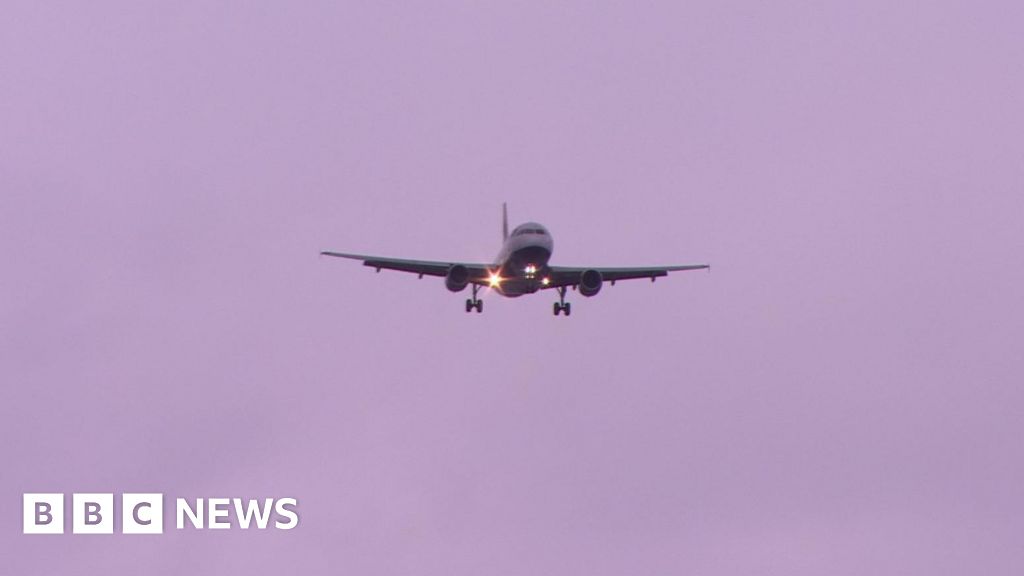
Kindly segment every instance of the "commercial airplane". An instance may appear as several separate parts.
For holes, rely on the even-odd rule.
[[[550,266],[549,262],[553,249],[552,237],[545,227],[535,222],[527,222],[516,227],[510,234],[508,226],[507,205],[503,205],[503,245],[495,261],[487,264],[400,259],[326,251],[322,255],[361,260],[365,266],[374,267],[378,273],[383,269],[415,273],[421,278],[425,275],[444,277],[447,290],[459,292],[472,285],[472,297],[466,300],[465,311],[483,312],[483,301],[478,298],[480,287],[487,287],[506,297],[516,297],[546,289],[555,289],[560,297],[553,307],[554,315],[571,314],[571,303],[564,301],[569,286],[587,298],[598,294],[605,280],[613,285],[620,280],[650,278],[652,282],[670,272],[711,268],[707,264],[645,267],[607,267],[593,268]]]

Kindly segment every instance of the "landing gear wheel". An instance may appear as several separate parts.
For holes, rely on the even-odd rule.
[[[562,286],[557,289],[559,296],[559,302],[554,303],[553,310],[554,315],[557,316],[564,311],[565,316],[569,316],[571,312],[571,308],[570,303],[565,302],[566,287]]]
[[[476,297],[481,286],[474,284],[472,287],[472,294],[471,298],[467,299],[465,305],[465,311],[468,313],[475,309],[477,313],[481,313],[483,308],[483,301]]]

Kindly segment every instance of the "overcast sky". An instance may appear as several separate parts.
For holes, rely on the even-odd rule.
[[[7,2],[0,18],[0,572],[14,574],[592,574],[1018,574],[1024,559],[1024,389],[1024,259],[1024,11],[1020,2],[515,2]],[[589,300],[571,292],[572,317],[553,317],[551,292],[510,300],[487,294],[484,314],[468,314],[441,282],[317,256],[324,249],[423,259],[487,261],[499,250],[503,200],[514,223],[536,219],[554,234],[554,265],[713,264],[713,270],[617,284]],[[163,492],[169,509],[164,536],[22,536],[22,492],[84,492]],[[298,497],[300,524],[294,531],[175,531],[174,497]]]

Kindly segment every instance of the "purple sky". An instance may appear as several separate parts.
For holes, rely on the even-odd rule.
[[[76,573],[528,574],[1018,574],[1024,559],[1024,303],[1024,135],[1024,9],[1020,2],[715,2],[695,3],[510,3],[4,2],[0,34],[0,574]],[[630,265],[711,262],[715,270],[610,286],[592,300],[574,295],[571,319],[551,315],[552,293],[512,300],[486,297],[486,313],[469,315],[440,282],[316,256],[321,248],[430,259],[488,260],[498,252],[501,201],[508,201],[513,222],[540,220],[554,233],[556,265]],[[170,518],[164,536],[22,536],[21,493],[158,491],[173,497],[297,496],[302,523],[295,531],[176,531]]]

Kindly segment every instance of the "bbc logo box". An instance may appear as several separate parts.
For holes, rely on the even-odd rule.
[[[60,493],[25,493],[23,497],[23,534],[62,534],[64,530],[63,512],[64,504],[64,495]]]
[[[114,495],[110,493],[74,493],[72,497],[72,507],[70,513],[72,521],[72,532],[76,534],[112,534],[114,530]],[[25,493],[23,497],[23,534],[63,534],[65,529],[64,506],[64,493]],[[161,534],[163,530],[163,495],[154,493],[136,494],[124,493],[121,499],[121,532],[125,534]]]

